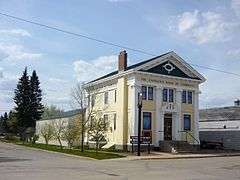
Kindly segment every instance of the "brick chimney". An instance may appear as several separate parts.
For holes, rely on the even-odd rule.
[[[123,51],[121,51],[118,57],[118,71],[120,72],[121,71],[125,71],[127,68],[127,54],[125,50]]]

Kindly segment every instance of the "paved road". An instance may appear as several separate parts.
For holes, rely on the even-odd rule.
[[[138,179],[136,180],[145,179],[149,180],[154,179],[176,179],[180,180],[195,179],[193,180],[202,179],[214,179],[218,180],[225,179],[229,180],[234,179],[240,179],[240,157],[209,158],[195,159],[162,160],[135,161],[121,160],[105,160],[99,161],[67,156],[61,154],[45,152],[38,150],[34,150],[27,148],[10,144],[0,143],[0,180],[75,180],[95,179],[100,180],[115,179],[117,180]]]

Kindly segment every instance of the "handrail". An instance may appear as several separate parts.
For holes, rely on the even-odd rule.
[[[193,131],[189,131],[183,130],[178,132],[185,132],[186,136],[186,141],[188,141],[187,138],[189,134],[190,136],[193,140],[195,140],[199,145],[200,143],[200,141],[195,138],[191,133]]]

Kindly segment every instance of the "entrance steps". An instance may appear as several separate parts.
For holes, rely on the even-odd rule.
[[[160,151],[166,152],[177,153],[188,153],[195,152],[199,149],[194,145],[187,143],[189,142],[183,141],[159,141],[159,147]]]

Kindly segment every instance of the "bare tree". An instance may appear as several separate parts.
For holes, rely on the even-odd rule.
[[[63,119],[59,119],[53,123],[54,127],[54,133],[53,138],[57,140],[59,143],[61,149],[63,149],[62,142],[62,138],[64,131],[65,127],[65,123]]]
[[[48,145],[50,139],[51,140],[53,138],[54,134],[54,126],[52,122],[51,123],[47,123],[43,124],[43,125],[40,129],[40,135],[43,136],[43,137],[45,140],[46,145]]]
[[[84,143],[85,135],[87,131],[88,125],[88,123],[94,110],[93,111],[93,107],[90,107],[90,95],[91,97],[92,102],[95,101],[96,95],[96,91],[92,89],[91,90],[86,88],[84,88],[84,84],[77,84],[77,85],[72,91],[73,104],[78,110],[79,108],[79,114],[80,114],[79,118],[81,122],[81,150],[83,153],[84,149]],[[88,111],[86,113],[86,107]]]
[[[62,140],[66,140],[68,142],[68,146],[71,148],[73,146],[74,142],[78,141],[80,138],[80,132],[81,124],[78,118],[74,118],[76,119],[72,119],[72,121],[69,121],[67,126],[65,126],[65,128],[63,130],[61,138]]]
[[[98,112],[93,115],[92,114],[91,122],[87,125],[89,125],[88,133],[92,141],[94,141],[96,146],[96,153],[98,152],[99,146],[100,141],[106,141],[106,136],[109,129],[110,124],[108,120],[109,119],[104,119],[101,112]]]

